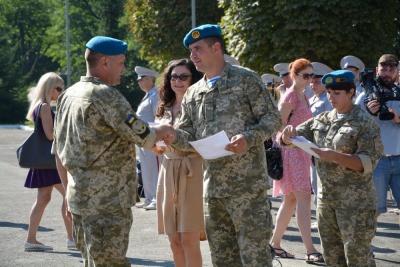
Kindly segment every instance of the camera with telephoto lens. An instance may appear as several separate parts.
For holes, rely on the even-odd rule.
[[[363,87],[365,91],[367,98],[364,102],[365,104],[372,100],[377,100],[380,105],[378,112],[371,114],[378,117],[381,120],[391,120],[394,118],[394,114],[390,112],[386,104],[387,101],[400,101],[400,87],[393,83],[385,83],[378,75],[375,79],[375,72],[373,68],[366,68],[360,73],[359,77],[360,83]]]

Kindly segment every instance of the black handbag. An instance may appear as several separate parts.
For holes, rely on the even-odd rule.
[[[271,137],[264,142],[264,145],[267,162],[267,170],[268,174],[272,179],[277,180],[281,180],[283,176],[283,165],[280,146],[278,147],[274,146],[274,143]]]
[[[38,129],[38,120],[42,103],[41,103],[38,109],[37,115],[34,122],[35,126],[33,133],[18,147],[17,151],[17,155],[19,166],[23,168],[40,169],[56,169],[56,165],[55,156],[51,154],[52,141],[48,140],[44,132]]]

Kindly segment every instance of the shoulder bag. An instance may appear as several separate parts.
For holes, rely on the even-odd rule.
[[[283,176],[283,165],[280,147],[274,146],[274,143],[272,137],[271,137],[264,142],[264,146],[266,155],[267,163],[267,170],[268,174],[272,179],[277,180],[281,180]]]
[[[17,151],[17,155],[19,166],[23,168],[40,169],[56,169],[56,165],[55,156],[51,154],[52,141],[48,140],[44,132],[38,129],[38,123],[40,111],[41,107],[43,103],[41,103],[38,109],[38,112],[34,122],[35,126],[33,133],[18,147]]]

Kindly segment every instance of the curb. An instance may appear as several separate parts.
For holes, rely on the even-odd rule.
[[[32,131],[34,130],[34,128],[29,126],[23,125],[0,125],[0,129],[19,129],[23,130]]]

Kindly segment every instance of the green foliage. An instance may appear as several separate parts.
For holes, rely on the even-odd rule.
[[[174,59],[188,57],[189,53],[182,43],[184,37],[191,28],[191,5],[189,0],[173,0],[169,1],[159,0],[126,0],[127,24],[135,39],[139,46],[140,58],[147,60],[153,68],[161,71],[166,66],[168,62]],[[197,25],[208,23],[218,23],[224,12],[217,7],[217,2],[213,0],[203,0],[201,1],[196,1],[196,7]]]
[[[275,17],[272,16],[274,7],[276,3],[273,1],[260,1],[226,0],[220,1],[219,4],[225,10],[225,14],[222,19],[221,24],[226,42],[227,49],[230,54],[239,60],[242,66],[248,67],[254,70],[264,70],[264,72],[270,72],[271,63],[267,59],[274,54],[272,41],[270,37],[274,31],[276,26]]]
[[[69,0],[70,40],[71,72],[71,79],[72,83],[78,82],[81,76],[85,75],[86,71],[86,66],[84,56],[86,43],[93,37],[99,35],[107,36],[128,41],[128,51],[126,55],[127,60],[127,64],[133,64],[138,60],[134,55],[138,53],[131,48],[131,44],[127,39],[129,34],[124,23],[120,21],[124,15],[124,8],[125,0]],[[55,41],[49,49],[49,55],[56,61],[60,63],[63,76],[66,80],[67,66],[66,56],[65,7],[65,1],[58,0],[55,9],[56,14],[53,19],[52,27],[49,30]],[[128,66],[119,86],[116,86],[125,96],[134,108],[136,108],[143,95],[136,82],[132,67]]]
[[[386,53],[400,54],[400,23],[397,17],[400,12],[400,3],[396,0],[381,1],[371,0],[360,1],[348,0],[258,0],[196,0],[197,25],[208,23],[217,23],[222,26],[227,46],[227,52],[238,58],[242,65],[260,73],[273,72],[272,67],[279,62],[290,62],[297,58],[303,57],[325,63],[334,69],[338,69],[340,59],[346,55],[354,55],[362,59],[368,68],[374,66],[380,55]],[[170,60],[178,58],[189,57],[189,51],[183,46],[182,41],[185,35],[191,28],[191,0],[69,0],[70,14],[70,49],[72,73],[71,82],[75,83],[87,72],[84,58],[85,44],[95,35],[105,35],[127,41],[126,65],[127,69],[118,88],[136,110],[144,94],[136,83],[137,76],[134,72],[134,67],[138,65],[152,68],[161,72]],[[26,97],[28,88],[36,84],[41,75],[50,71],[60,72],[62,77],[66,79],[66,47],[65,0],[0,0],[0,59],[2,63],[0,70],[0,124],[9,123],[20,123],[24,121],[28,105]]]
[[[226,11],[222,21],[222,26],[227,37],[227,49],[245,66],[252,68],[260,73],[271,72],[274,65],[280,62],[289,62],[301,57],[314,61],[326,63],[334,69],[340,68],[339,63],[342,57],[348,55],[354,55],[362,59],[367,66],[375,66],[380,54],[396,52],[393,44],[397,34],[395,22],[397,14],[398,2],[393,0],[383,1],[368,0],[362,1],[311,0],[261,1],[239,0],[219,0],[219,5]]]
[[[46,54],[50,44],[50,38],[46,33],[46,29],[50,24],[50,11],[46,8],[44,0],[40,1],[10,0],[0,0],[0,49],[1,53],[0,58],[3,66],[0,71],[0,123],[12,123],[24,121],[28,103],[26,98],[27,88],[35,84],[44,71],[53,71],[58,68],[58,64],[53,64]]]
[[[28,105],[26,89],[36,84],[41,75],[50,71],[58,72],[66,81],[67,75],[66,31],[65,14],[65,0],[0,0],[0,54],[3,66],[0,70],[0,124],[9,123],[24,123]],[[69,0],[70,40],[71,72],[71,79],[72,83],[79,81],[80,76],[86,75],[86,67],[84,57],[85,45],[93,36],[103,35],[125,40],[129,33],[126,26],[121,22],[124,12],[125,0]],[[135,109],[144,94],[137,85],[136,76],[133,71],[136,60],[143,65],[147,64],[134,56],[138,54],[128,42],[127,64],[131,65],[123,76],[122,83],[118,87]]]

